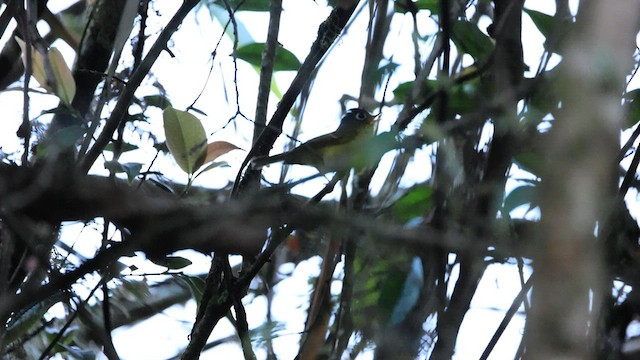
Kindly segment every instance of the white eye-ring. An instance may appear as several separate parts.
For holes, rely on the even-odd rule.
[[[362,112],[358,112],[355,116],[357,120],[364,120],[366,119],[366,115]]]

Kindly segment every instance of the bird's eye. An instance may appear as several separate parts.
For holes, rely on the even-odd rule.
[[[355,117],[356,119],[361,121],[366,119],[366,114],[362,112],[357,112],[359,113],[356,113]]]

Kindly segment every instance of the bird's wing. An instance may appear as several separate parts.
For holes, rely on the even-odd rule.
[[[303,146],[312,149],[321,149],[327,146],[334,145],[338,145],[346,143],[350,140],[348,136],[343,136],[334,132],[317,137],[310,140],[299,146],[301,147]]]

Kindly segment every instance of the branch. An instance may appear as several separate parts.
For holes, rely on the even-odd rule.
[[[337,8],[333,10],[327,19],[320,25],[317,38],[313,44],[309,53],[287,91],[283,96],[267,127],[262,132],[247,155],[241,166],[234,185],[232,196],[237,197],[246,189],[256,188],[259,181],[260,170],[248,169],[243,177],[243,171],[250,160],[256,156],[267,155],[278,137],[281,133],[283,124],[286,117],[302,89],[308,81],[320,60],[337,38],[355,9],[355,5],[348,9]]]
[[[282,11],[282,0],[271,0],[270,9],[270,19],[266,42],[262,57],[256,109],[253,139],[255,143],[266,125],[266,120],[274,63],[277,47],[277,40],[279,32],[280,19]]]
[[[608,358],[612,353],[601,354],[596,337],[603,327],[601,313],[611,294],[612,278],[605,259],[609,247],[615,247],[615,243],[606,238],[607,232],[603,230],[603,224],[614,205],[619,179],[615,159],[620,146],[620,132],[625,118],[621,104],[627,76],[632,70],[632,54],[636,47],[638,2],[633,0],[618,0],[613,7],[609,2],[583,0],[580,4],[575,27],[564,43],[563,60],[559,67],[558,83],[562,85],[562,109],[553,123],[543,154],[546,161],[543,171],[540,190],[541,220],[540,243],[535,252],[533,265],[536,278],[531,298],[531,308],[525,328],[526,356],[532,359],[583,358]],[[605,64],[598,60],[600,54],[609,54]],[[596,240],[593,235],[596,228],[600,238]]]
[[[527,300],[527,295],[533,284],[533,274],[523,286],[521,290],[518,294],[514,299],[511,306],[506,312],[504,317],[483,353],[480,358],[480,360],[487,360],[491,352],[495,346],[505,330],[511,320],[516,313],[522,303]]]
[[[191,9],[199,3],[199,0],[184,0],[182,5],[160,34],[146,56],[132,75],[124,89],[102,131],[96,140],[94,144],[80,160],[78,164],[78,169],[83,173],[87,173],[95,161],[111,139],[114,132],[127,114],[129,106],[134,97],[136,91],[141,83],[147,75],[152,66],[163,50],[167,47],[167,43],[173,34],[178,28]]]

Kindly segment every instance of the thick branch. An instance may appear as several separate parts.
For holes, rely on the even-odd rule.
[[[562,110],[551,129],[549,142],[545,149],[547,161],[541,187],[542,231],[534,262],[536,276],[532,296],[532,306],[526,329],[526,354],[529,359],[575,359],[596,358],[593,334],[602,298],[611,293],[611,283],[606,280],[603,257],[606,252],[597,244],[593,235],[596,226],[602,230],[604,212],[611,211],[617,188],[617,165],[615,160],[619,147],[619,135],[624,119],[620,95],[624,91],[625,77],[631,70],[632,54],[636,46],[638,2],[633,0],[610,2],[586,0],[581,2],[575,30],[567,40],[560,71],[563,95]]]

